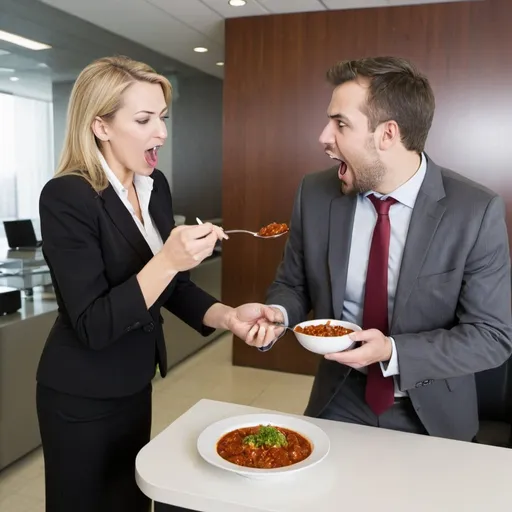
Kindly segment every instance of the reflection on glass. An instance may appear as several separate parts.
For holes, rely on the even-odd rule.
[[[38,218],[38,201],[41,188],[54,173],[53,115],[51,71],[47,65],[36,60],[14,52],[10,47],[0,45],[0,219],[13,218]]]

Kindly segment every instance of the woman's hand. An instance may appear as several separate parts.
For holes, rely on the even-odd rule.
[[[248,345],[260,348],[265,347],[274,341],[283,334],[285,328],[274,325],[274,323],[283,323],[284,319],[281,311],[275,308],[265,305],[257,303],[248,303],[235,308],[230,318],[229,327],[232,332],[240,338],[244,340]]]
[[[264,347],[270,344],[284,332],[284,328],[274,325],[274,322],[283,322],[283,316],[280,310],[258,303],[251,303],[242,305],[236,308],[232,308],[220,303],[216,303],[207,312],[204,318],[203,323],[207,326],[229,330],[238,337],[245,341],[249,345],[257,347]]]
[[[212,254],[214,247],[218,240],[227,239],[228,237],[221,228],[210,223],[206,223],[201,225],[185,225],[174,228],[164,245],[161,251],[170,268],[176,271],[185,271],[194,268],[206,258]]]

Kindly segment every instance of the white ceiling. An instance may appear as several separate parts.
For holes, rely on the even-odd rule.
[[[52,101],[52,84],[74,81],[81,70],[92,61],[100,57],[114,53],[126,54],[146,62],[168,76],[178,75],[182,77],[198,76],[201,72],[174,59],[151,50],[142,45],[47,5],[39,0],[0,0],[0,29],[52,45],[51,49],[40,51],[34,51],[0,40],[0,93],[13,94],[46,101]],[[17,77],[19,81],[11,81]]]
[[[52,97],[52,87],[51,72],[46,64],[35,59],[28,58],[23,55],[9,51],[5,47],[0,41],[0,93],[16,94],[16,95],[29,97],[45,101],[51,101]],[[23,78],[18,81],[12,81],[11,78],[19,78]]]
[[[391,6],[436,3],[461,0],[248,0],[244,7],[231,7],[226,0],[39,0],[49,5],[90,22],[114,33],[141,44],[151,49],[215,76],[223,78],[223,69],[215,64],[224,59],[224,18],[283,13]],[[193,47],[203,46],[210,50],[206,53],[195,53]]]

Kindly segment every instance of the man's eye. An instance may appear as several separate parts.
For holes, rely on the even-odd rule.
[[[342,128],[346,126],[344,123],[340,122],[338,124],[340,129],[341,128]]]

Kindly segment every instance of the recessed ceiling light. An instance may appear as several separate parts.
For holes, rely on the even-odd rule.
[[[208,49],[204,47],[196,47],[195,46],[194,51],[200,53],[204,53],[208,51]]]
[[[240,7],[246,5],[246,0],[229,0],[229,5],[235,7]]]
[[[18,35],[7,32],[0,30],[0,40],[2,40],[26,48],[37,51],[51,48],[51,46],[46,44],[31,40]]]
[[[38,63],[37,67],[38,66],[40,68],[48,68],[49,66],[45,63]]]
[[[224,66],[224,62],[220,61],[215,63],[217,64],[215,65],[220,66]]]
[[[14,76],[9,78],[10,80],[11,81],[15,82],[19,81],[19,78]]]
[[[0,67],[0,73],[11,73],[15,72],[15,69],[11,68],[8,68]]]

